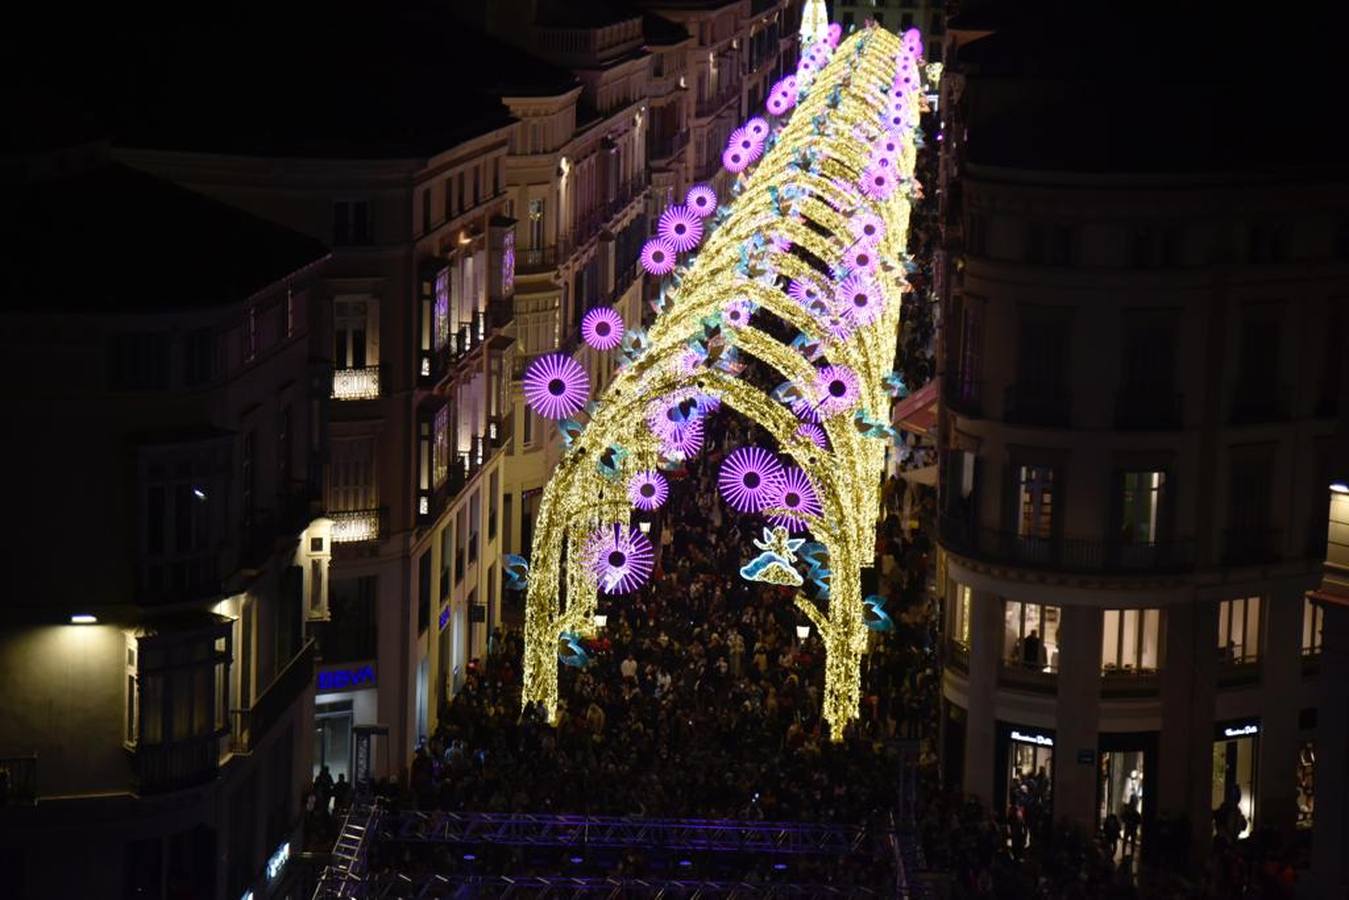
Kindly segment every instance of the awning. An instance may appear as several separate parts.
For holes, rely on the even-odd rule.
[[[894,407],[892,420],[897,428],[907,431],[927,435],[935,426],[937,417],[938,381],[934,379],[902,400]]]

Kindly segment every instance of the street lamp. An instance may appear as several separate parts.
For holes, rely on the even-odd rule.
[[[604,628],[607,624],[607,614],[596,613],[593,618],[594,625],[598,628]]]
[[[803,642],[809,638],[810,632],[810,625],[798,625],[796,628],[796,634],[799,640]]]
[[[651,523],[648,521],[640,521],[638,525],[640,532],[644,534],[649,534],[651,527]]]

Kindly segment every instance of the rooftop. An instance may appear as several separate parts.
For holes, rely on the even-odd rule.
[[[295,3],[235,8],[223,17],[218,9],[181,8],[170,20],[126,6],[78,29],[54,28],[48,32],[59,45],[10,47],[7,108],[20,111],[1,127],[0,150],[41,148],[91,137],[107,137],[120,146],[256,155],[325,158],[413,158],[429,156],[512,121],[499,97],[560,94],[575,86],[574,75],[470,29],[445,4],[419,0],[399,5],[358,5],[346,0],[319,5],[300,0]]]
[[[327,255],[327,250],[320,242],[174,184],[117,163],[103,163],[71,174],[7,186],[7,213],[0,228],[5,257],[0,263],[0,308],[9,311],[109,313],[191,308],[239,302]]]

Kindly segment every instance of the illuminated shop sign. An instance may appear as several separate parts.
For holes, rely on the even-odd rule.
[[[276,881],[283,870],[290,856],[290,843],[286,842],[281,845],[277,849],[269,858],[266,865],[267,878],[269,883]]]
[[[367,664],[354,668],[332,670],[319,672],[317,678],[317,691],[322,692],[329,692],[365,686],[374,686],[376,679],[375,672],[372,665]]]
[[[1259,733],[1259,725],[1256,723],[1246,723],[1233,726],[1224,726],[1222,729],[1222,735],[1227,738],[1234,738],[1253,735]]]
[[[1053,747],[1054,743],[1052,738],[1042,734],[1030,733],[1026,733],[1013,729],[1010,734],[1010,738],[1014,741],[1048,747]]]

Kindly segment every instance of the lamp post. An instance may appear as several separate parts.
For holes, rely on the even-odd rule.
[[[593,617],[594,626],[601,629],[607,625],[607,614],[597,613]]]
[[[801,642],[803,643],[810,637],[811,627],[808,625],[796,625],[796,635]]]

